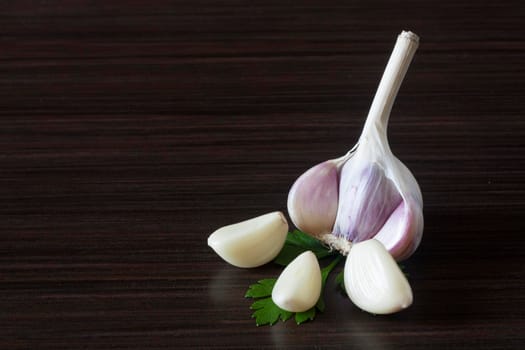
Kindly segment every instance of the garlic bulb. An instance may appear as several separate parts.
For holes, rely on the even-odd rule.
[[[261,216],[238,223],[226,226],[219,229],[212,233],[208,238],[208,244],[222,259],[231,264],[238,267],[247,268],[258,267],[271,261],[277,256],[284,245],[288,230],[288,224],[286,219],[281,212],[273,212]]]
[[[382,244],[374,239],[354,244],[348,255],[344,270],[344,283],[347,294],[355,305],[365,311],[377,314],[388,314],[396,312],[406,308],[412,304],[413,297],[411,288],[406,278],[395,261]]]
[[[317,259],[314,253],[310,251],[306,251],[295,258],[283,271],[277,280],[272,291],[272,299],[275,304],[284,310],[292,312],[303,312],[313,307],[317,302],[320,296],[322,287],[322,279],[320,267]]]
[[[392,106],[402,81],[418,45],[419,37],[413,33],[404,31],[399,36],[376,93],[361,135],[357,144],[343,157],[326,161],[311,168],[296,180],[289,193],[288,200],[288,211],[293,222],[298,228],[337,249],[344,254],[348,254],[351,244],[373,238],[380,240],[396,260],[403,260],[410,256],[418,246],[423,232],[422,196],[418,183],[405,165],[395,157],[390,149],[387,138],[387,125]]]

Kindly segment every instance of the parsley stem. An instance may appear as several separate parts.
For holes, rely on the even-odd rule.
[[[327,266],[323,269],[327,271],[327,273],[330,273],[333,269],[341,260],[343,258],[342,255],[337,255],[335,259]]]
[[[328,277],[328,276],[335,266],[337,266],[343,257],[342,255],[337,255],[328,266],[324,267],[321,272],[322,276],[322,280],[323,288],[325,284]]]

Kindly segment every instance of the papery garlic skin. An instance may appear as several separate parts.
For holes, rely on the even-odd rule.
[[[336,218],[338,203],[339,181],[339,174],[340,168],[343,162],[336,160],[329,160],[313,167],[304,173],[294,184],[289,192],[287,205],[289,214],[291,219],[301,231],[317,235],[330,233]]]
[[[373,128],[360,141],[359,146],[353,156],[342,166],[338,210],[333,230],[334,235],[348,241],[355,243],[374,238],[382,242],[397,261],[405,260],[414,252],[420,243],[423,231],[423,202],[419,185],[410,171],[391,151],[386,138],[386,129],[380,130]],[[382,132],[383,136],[377,135]]]
[[[282,309],[291,312],[303,312],[315,306],[320,297],[322,286],[322,279],[320,267],[317,259],[314,253],[310,251],[306,251],[298,256],[282,271],[273,288],[272,293],[272,299],[274,303]]]
[[[375,314],[389,314],[397,312],[410,306],[413,301],[413,296],[411,288],[406,278],[393,258],[381,243],[375,239],[371,239],[363,242],[354,244],[347,258],[344,269],[344,283],[347,294],[354,304],[363,310]]]
[[[416,203],[414,198],[409,197],[402,202],[390,216],[379,232],[373,238],[381,242],[390,253],[398,261],[404,260],[411,256],[418,247],[422,237],[424,223],[422,210],[422,206]]]
[[[369,163],[365,162],[361,163],[351,161],[358,159],[357,157],[348,161],[342,169],[341,195],[347,196],[348,200],[341,200],[338,210],[338,214],[333,231],[336,236],[342,236],[346,239],[353,242],[358,242],[369,239],[377,233],[385,223],[389,217],[402,201],[402,198],[397,189],[394,182],[385,176],[384,169],[380,164],[375,162]]]
[[[251,268],[263,265],[273,260],[279,253],[284,245],[288,230],[288,223],[282,212],[273,212],[238,223],[222,227],[211,234],[208,238],[208,245],[223,259],[227,262],[235,266],[243,268]]]
[[[356,146],[343,157],[325,162],[313,167],[297,179],[290,191],[288,199],[288,210],[293,223],[304,232],[317,238],[344,254],[348,254],[353,244],[373,238],[380,240],[397,261],[408,258],[420,244],[423,228],[423,202],[419,185],[407,167],[393,155],[388,143],[387,134],[388,119],[396,96],[409,65],[418,46],[419,38],[413,33],[404,31],[399,36],[380,83],[371,107],[362,133]],[[334,221],[334,207],[337,203],[337,208]],[[333,193],[337,187],[338,194]]]

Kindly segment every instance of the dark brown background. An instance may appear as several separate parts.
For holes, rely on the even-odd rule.
[[[495,1],[490,5],[472,1],[154,1],[49,1],[0,1],[0,349],[171,349],[187,347],[249,348],[446,349],[519,349],[525,344],[525,268],[524,264],[525,164],[525,18],[523,1]],[[278,276],[279,267],[271,265],[251,270],[236,269],[223,262],[206,246],[207,235],[220,226],[285,207],[288,190],[295,178],[311,165],[343,154],[355,143],[397,34],[407,28],[421,35],[421,44],[394,107],[389,132],[392,150],[415,173],[424,194],[426,227],[421,247],[406,264],[416,299],[411,309],[385,318],[360,312],[330,283],[326,289],[327,310],[313,322],[298,327],[292,322],[257,328],[250,317],[249,300],[242,298],[248,285],[259,279]]]

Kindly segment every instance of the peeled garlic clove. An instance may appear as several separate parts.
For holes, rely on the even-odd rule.
[[[310,169],[295,182],[289,194],[288,207],[293,223],[305,232],[321,240],[344,254],[348,254],[351,244],[375,238],[383,243],[396,260],[406,259],[413,253],[419,244],[423,232],[422,197],[418,183],[405,165],[394,156],[389,147],[387,136],[387,124],[396,95],[418,45],[419,38],[411,32],[402,32],[399,36],[380,83],[358,143],[347,155],[336,160],[327,161]]]
[[[283,271],[277,280],[272,291],[272,299],[275,304],[284,310],[292,312],[303,312],[315,306],[321,294],[322,282],[321,270],[317,259],[314,253],[310,251],[306,251],[295,258]]]
[[[376,314],[389,314],[397,312],[410,306],[413,300],[413,296],[411,288],[405,276],[402,272],[393,258],[379,241],[373,239],[358,243],[353,245],[347,258],[344,269],[344,283],[347,294],[354,304],[365,311]]]
[[[286,219],[281,212],[274,212],[238,223],[226,226],[219,229],[212,233],[208,238],[208,245],[223,259],[227,262],[235,266],[245,268],[257,267],[266,264],[275,258],[279,253],[284,245],[288,230],[288,224]]]

